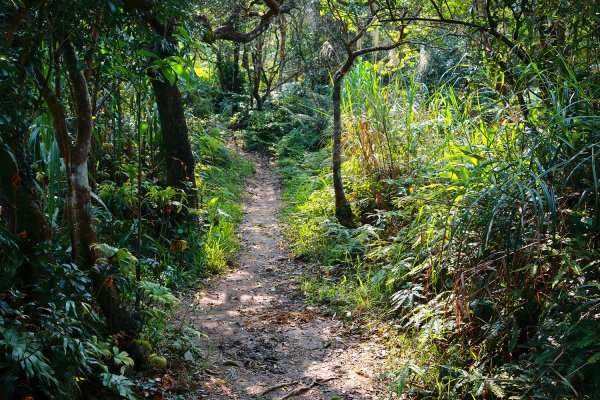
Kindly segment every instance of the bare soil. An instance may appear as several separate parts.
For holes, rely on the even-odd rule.
[[[384,348],[372,335],[361,336],[357,329],[336,319],[322,306],[308,305],[299,287],[300,278],[307,266],[293,259],[282,232],[282,225],[277,216],[281,206],[279,182],[275,163],[264,158],[256,158],[256,174],[248,186],[249,198],[245,207],[244,219],[239,229],[239,236],[242,246],[236,267],[227,274],[216,279],[200,290],[188,301],[193,310],[192,322],[209,337],[199,340],[199,345],[206,355],[204,371],[188,394],[199,399],[381,399],[385,390],[377,385],[377,372],[386,355]]]

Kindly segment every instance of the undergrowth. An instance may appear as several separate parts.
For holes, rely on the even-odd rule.
[[[596,156],[598,118],[593,116],[595,103],[572,72],[559,88],[548,83],[550,71],[521,70],[523,86],[544,76],[551,103],[530,96],[529,114],[524,118],[517,97],[495,92],[489,83],[485,68],[471,71],[472,80],[465,86],[442,85],[430,92],[414,76],[398,74],[385,82],[370,63],[361,63],[346,78],[343,106],[345,157],[343,172],[348,196],[360,226],[355,229],[343,228],[335,219],[328,147],[312,152],[300,151],[304,145],[287,136],[274,146],[280,156],[286,204],[284,211],[296,255],[312,263],[313,272],[303,278],[303,288],[311,300],[326,303],[344,315],[364,321],[378,320],[388,339],[390,357],[387,376],[392,394],[414,398],[537,398],[542,399],[599,398],[600,344],[595,333],[600,331],[600,288],[598,272],[598,162]],[[577,105],[564,93],[578,93]]]
[[[224,271],[233,262],[233,252],[240,246],[233,230],[242,217],[241,202],[244,198],[244,182],[253,172],[253,166],[240,155],[226,147],[229,133],[205,126],[202,121],[195,119],[191,136],[198,161],[197,182],[199,205],[197,211],[187,207],[188,199],[181,190],[163,186],[150,174],[137,181],[135,160],[116,154],[105,155],[105,162],[116,167],[112,172],[104,174],[97,187],[97,199],[92,210],[99,240],[93,249],[101,254],[94,267],[108,275],[103,285],[119,288],[123,308],[133,316],[137,337],[133,340],[122,332],[111,335],[107,320],[101,314],[92,293],[92,273],[81,269],[71,261],[65,233],[61,231],[46,248],[36,250],[38,254],[53,254],[53,258],[41,257],[35,261],[47,271],[33,288],[10,287],[12,273],[23,262],[16,251],[18,238],[3,229],[0,233],[3,249],[1,254],[3,279],[0,283],[0,398],[79,398],[81,390],[102,393],[108,390],[130,399],[150,396],[176,398],[170,390],[181,382],[164,372],[167,367],[183,376],[186,372],[180,366],[191,365],[203,356],[196,347],[196,338],[203,335],[189,322],[186,310],[182,310],[178,293],[186,288],[199,285],[208,275]],[[151,368],[142,373],[133,369],[135,364]]]

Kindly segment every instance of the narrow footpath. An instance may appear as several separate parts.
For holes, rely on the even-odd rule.
[[[209,337],[198,343],[206,355],[206,380],[198,383],[191,396],[200,399],[361,399],[382,399],[384,391],[376,385],[378,365],[386,356],[385,349],[370,337],[361,338],[357,331],[335,319],[321,306],[309,306],[299,288],[299,280],[306,266],[291,258],[277,214],[281,204],[276,164],[263,158],[256,158],[256,174],[248,186],[249,198],[245,207],[244,220],[238,231],[242,245],[236,268],[195,294],[193,323]]]

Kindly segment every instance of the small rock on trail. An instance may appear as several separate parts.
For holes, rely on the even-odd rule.
[[[188,394],[190,398],[207,399],[373,399],[384,398],[374,379],[383,347],[374,341],[362,342],[347,335],[343,323],[328,316],[324,308],[307,306],[298,288],[298,281],[305,265],[291,259],[277,214],[281,204],[276,164],[263,158],[256,158],[256,175],[248,187],[249,199],[245,207],[244,219],[239,229],[242,246],[236,268],[198,291],[191,301],[196,311],[192,318],[194,324],[209,337],[198,342],[206,357],[206,376]]]

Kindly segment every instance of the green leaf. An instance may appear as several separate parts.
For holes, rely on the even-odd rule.
[[[151,354],[148,358],[149,363],[157,367],[162,368],[166,367],[167,365],[167,359],[164,357],[160,356],[156,354]]]
[[[494,395],[496,397],[501,399],[506,397],[506,395],[502,388],[499,385],[494,382],[490,380],[486,380],[486,385]]]
[[[103,385],[108,388],[118,393],[122,396],[130,400],[134,400],[138,398],[133,391],[134,383],[126,377],[122,375],[116,375],[112,374],[106,369],[101,375]]]
[[[119,250],[118,248],[109,245],[105,243],[98,243],[91,246],[93,251],[100,251],[105,257],[109,258],[115,256]]]
[[[171,85],[174,85],[176,80],[176,75],[172,68],[169,66],[161,66],[160,70],[161,70],[162,75],[166,78]]]
[[[159,59],[158,55],[157,55],[153,52],[147,50],[139,49],[141,50],[137,50],[136,53],[137,54],[141,56],[154,58]]]
[[[599,361],[600,359],[600,352],[597,352],[597,353],[593,355],[588,359],[587,363],[591,365]]]
[[[184,359],[191,362],[192,361],[194,361],[194,357],[192,353],[189,350],[184,353]]]
[[[190,37],[188,33],[185,29],[185,28],[181,26],[177,26],[176,28],[180,34],[182,38],[183,38],[187,41],[190,41]]]
[[[189,80],[190,78],[189,72],[180,64],[172,60],[169,60],[168,63],[174,72],[185,80]]]
[[[179,300],[171,293],[169,289],[157,283],[144,281],[140,283],[140,285],[144,292],[144,295],[148,297],[151,302],[161,304],[167,306],[174,306]]]

